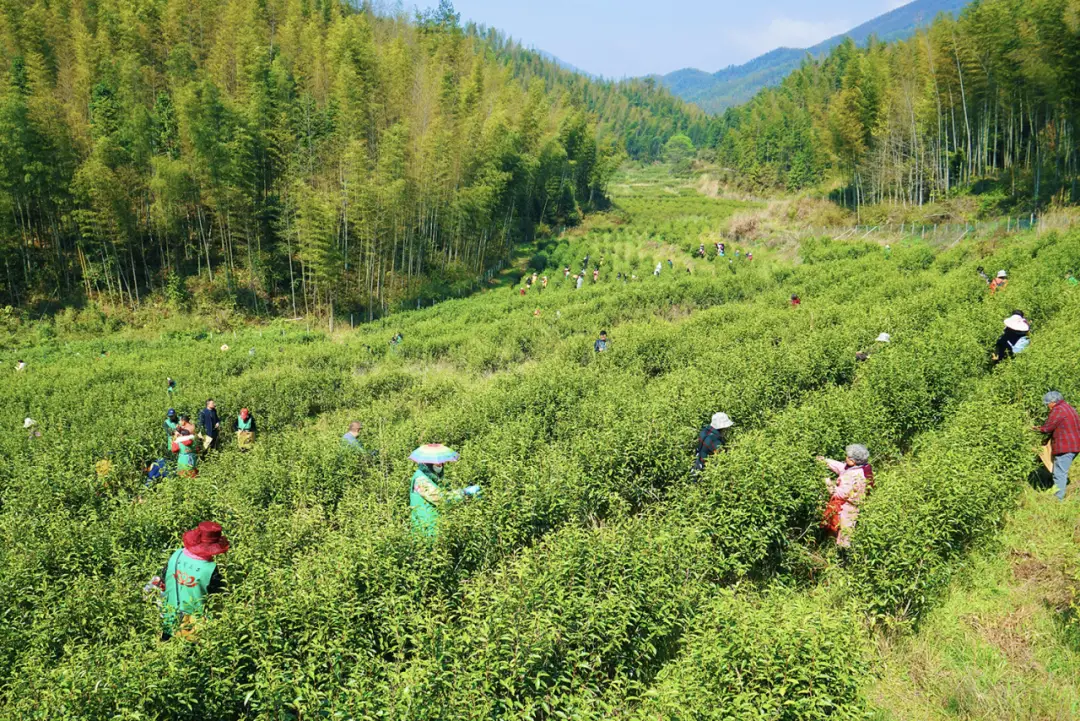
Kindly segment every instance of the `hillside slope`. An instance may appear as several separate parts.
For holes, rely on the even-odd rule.
[[[848,38],[864,46],[872,36],[882,41],[903,39],[913,34],[916,29],[927,25],[939,14],[945,12],[956,14],[972,0],[917,0],[869,21],[849,31],[807,49],[779,48],[739,66],[731,66],[712,74],[696,69],[683,69],[662,77],[660,82],[681,99],[694,103],[709,113],[719,113],[728,108],[747,102],[762,89],[779,83],[808,57],[820,58]]]
[[[451,295],[505,260],[540,227],[572,226],[604,203],[604,185],[622,154],[652,159],[675,132],[690,132],[700,113],[649,82],[599,83],[566,71],[490,29],[461,23],[449,2],[414,18],[382,15],[373,5],[342,0],[200,0],[112,0],[108,2],[0,3],[0,254],[8,260],[0,274],[0,306],[35,307],[39,314],[93,299],[135,307],[149,297],[183,298],[185,281],[198,299],[239,306],[256,315],[351,313],[370,319],[402,306]]]
[[[218,721],[390,717],[407,721],[668,719],[779,718],[818,721],[865,718],[872,616],[910,623],[930,613],[971,550],[992,537],[1021,492],[1035,438],[1029,429],[1048,385],[1075,397],[1080,297],[1059,276],[1080,259],[1076,237],[1028,233],[1003,242],[960,245],[939,254],[917,241],[893,246],[822,240],[803,246],[801,263],[786,262],[755,246],[755,257],[691,259],[691,247],[711,240],[742,204],[704,198],[658,167],[613,183],[616,209],[549,243],[533,261],[546,286],[501,288],[327,336],[283,322],[253,328],[193,328],[182,318],[161,320],[160,332],[109,334],[91,310],[37,325],[31,347],[0,351],[0,406],[8,410],[0,435],[0,719]],[[198,642],[160,641],[161,613],[141,591],[190,527],[209,519],[221,521],[233,545],[220,567],[227,584],[195,631]],[[231,439],[199,461],[198,476],[145,483],[145,463],[166,454],[165,409],[191,412],[213,396],[226,426],[244,406],[259,419],[254,449],[243,453]],[[839,456],[853,440],[872,448],[877,485],[863,510],[847,560],[818,528],[827,494],[816,453]],[[410,451],[425,442],[444,442],[462,453],[444,477],[447,489],[479,484],[479,500],[444,508],[435,539],[410,532]],[[986,353],[1011,308],[1026,308],[1035,328],[1031,347],[1015,361],[991,368]],[[738,423],[728,443],[700,476],[691,473],[698,430],[721,408]],[[1013,283],[992,297],[975,267],[1009,267]],[[341,434],[352,420],[362,420],[365,454],[341,445]],[[885,329],[894,340],[863,364],[854,356]],[[588,279],[578,290],[562,269],[578,272],[587,256]],[[606,353],[593,350],[601,328],[612,338]],[[175,395],[165,393],[166,375],[179,382]],[[29,415],[40,435],[21,427]]]

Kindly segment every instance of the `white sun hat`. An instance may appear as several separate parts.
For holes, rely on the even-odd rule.
[[[227,344],[223,344],[220,349],[222,352],[226,352],[229,350],[229,346]]]
[[[1011,330],[1022,332],[1030,332],[1030,325],[1021,315],[1013,315],[1006,319],[1004,322],[1005,327]]]
[[[37,425],[36,421],[27,416],[24,420],[24,429],[29,429]]]
[[[887,333],[882,333],[877,337],[876,341],[882,343],[891,343],[891,335]]]
[[[715,429],[720,430],[729,428],[734,425],[733,421],[724,413],[717,413],[712,417],[711,426]]]
[[[1003,278],[1003,279],[1008,277],[1006,270],[1000,270],[997,275],[998,278]]]

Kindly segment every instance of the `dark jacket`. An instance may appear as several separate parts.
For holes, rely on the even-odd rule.
[[[1025,332],[1006,328],[1002,335],[998,339],[995,349],[999,359],[1003,360],[1014,356],[1013,348],[1020,340],[1029,334]]]
[[[203,429],[204,435],[215,437],[220,433],[217,427],[219,423],[219,417],[215,409],[203,408],[200,412],[198,418],[199,422]]]
[[[703,467],[707,459],[722,449],[724,445],[724,439],[722,431],[714,428],[710,425],[705,426],[700,432],[699,435],[697,452],[698,466]]]

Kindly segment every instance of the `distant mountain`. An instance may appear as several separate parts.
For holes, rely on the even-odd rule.
[[[546,60],[569,72],[581,75],[588,78],[596,80],[600,77],[583,70],[545,51],[538,49],[532,50]]]
[[[732,66],[713,74],[694,69],[683,69],[659,78],[661,83],[682,99],[696,104],[709,113],[719,113],[730,107],[746,102],[763,88],[778,84],[808,56],[817,57],[824,55],[848,38],[863,46],[873,35],[883,41],[903,39],[911,36],[918,28],[926,26],[940,13],[956,14],[974,0],[916,0],[844,33],[807,49],[779,48],[739,66]]]

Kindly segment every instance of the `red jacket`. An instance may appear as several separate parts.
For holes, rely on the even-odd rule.
[[[1073,453],[1080,453],[1080,416],[1074,408],[1065,402],[1060,402],[1051,410],[1046,424],[1037,429],[1043,433],[1052,433],[1052,451],[1054,455],[1059,455]]]

